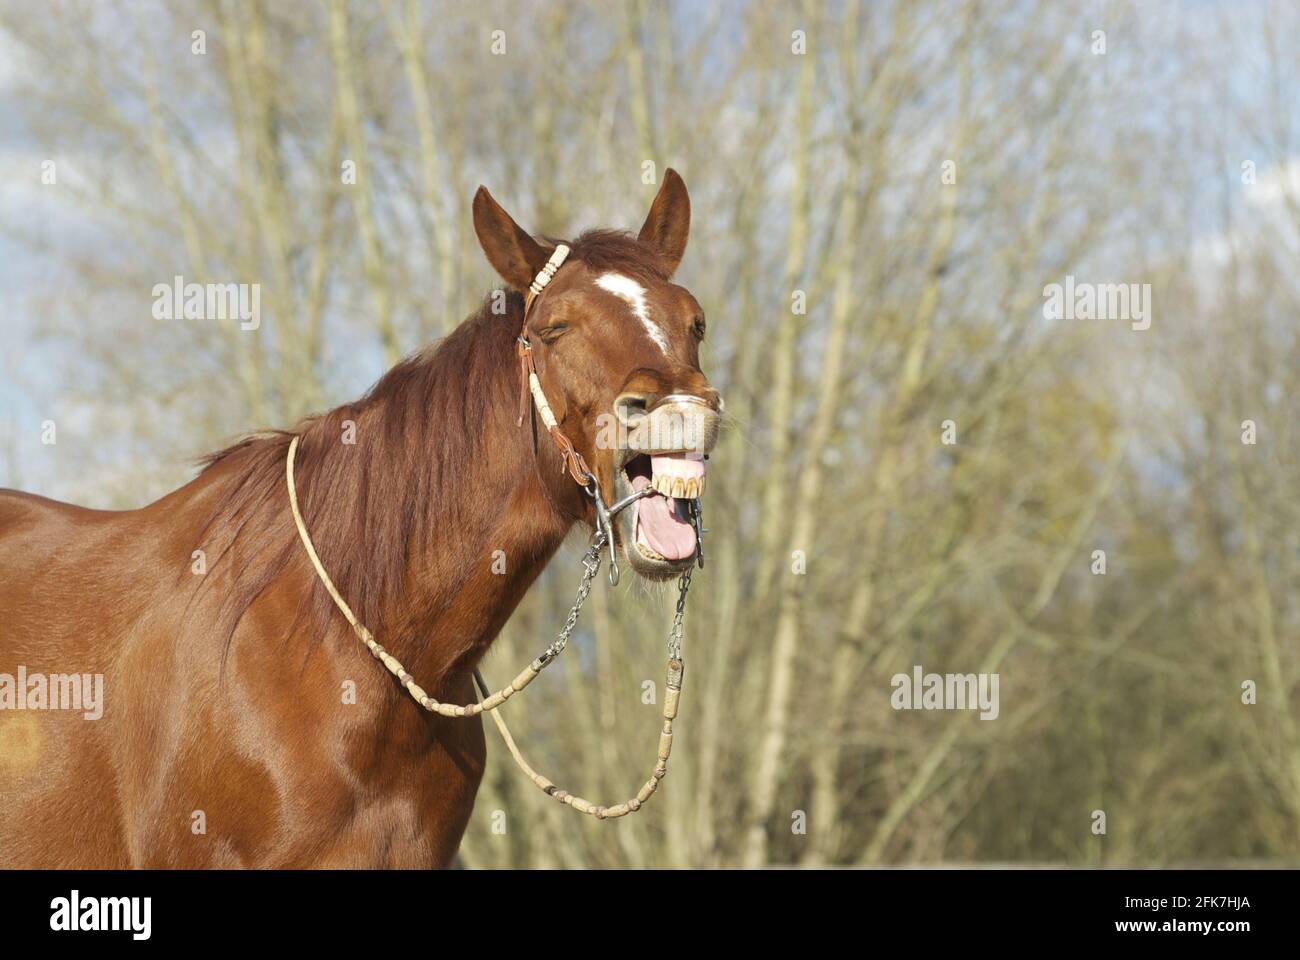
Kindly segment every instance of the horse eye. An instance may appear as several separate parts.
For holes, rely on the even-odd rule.
[[[547,343],[554,342],[564,332],[568,329],[568,325],[564,323],[554,323],[540,331],[540,335],[543,341]]]
[[[694,332],[697,338],[702,339],[704,338],[706,331],[706,325],[703,317],[697,317],[694,321],[693,326]]]

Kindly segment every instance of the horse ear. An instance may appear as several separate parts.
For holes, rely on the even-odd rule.
[[[525,290],[548,260],[551,251],[537,242],[518,225],[512,218],[494,199],[486,188],[480,185],[473,199],[473,221],[476,234],[487,259],[505,281],[517,290]]]
[[[690,222],[690,201],[685,183],[673,168],[668,168],[665,172],[663,182],[639,234],[639,239],[653,246],[669,263],[672,271],[676,270],[686,248]]]

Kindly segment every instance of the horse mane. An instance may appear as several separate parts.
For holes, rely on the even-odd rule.
[[[410,555],[437,543],[438,534],[468,521],[463,497],[441,495],[464,487],[466,467],[486,454],[483,426],[502,410],[513,411],[518,372],[514,343],[523,318],[523,297],[507,287],[505,313],[493,313],[491,294],[470,317],[445,338],[398,362],[359,399],[303,420],[292,430],[269,430],[251,434],[200,459],[200,477],[226,469],[232,473],[203,527],[202,538],[216,553],[199,588],[220,583],[225,591],[220,607],[224,661],[241,618],[286,569],[309,564],[286,504],[285,461],[293,435],[300,437],[294,472],[303,517],[323,564],[360,621],[378,633],[406,619]],[[666,279],[672,271],[651,246],[622,231],[592,230],[570,242],[571,256],[596,271],[616,270],[643,282]],[[286,632],[285,643],[305,624],[315,642],[344,623],[323,585],[313,573],[312,586]],[[454,596],[462,581],[440,584],[444,596]],[[350,421],[357,443],[346,447],[341,441]],[[229,576],[212,576],[224,562]]]
[[[285,463],[292,436],[300,436],[295,466],[296,485],[304,520],[323,563],[361,622],[378,631],[402,618],[411,553],[436,541],[436,535],[465,521],[463,497],[442,495],[462,488],[467,467],[483,454],[483,425],[490,421],[491,407],[514,402],[513,389],[505,389],[505,379],[517,375],[513,342],[522,318],[522,296],[510,291],[505,314],[493,314],[486,299],[480,309],[444,339],[405,358],[384,374],[361,398],[301,421],[293,430],[261,431],[200,459],[201,476],[228,469],[232,473],[204,526],[203,539],[215,541],[219,553],[208,561],[213,574],[226,562],[229,576],[205,577],[227,590],[221,605],[225,653],[244,614],[285,569],[308,563],[287,505]],[[312,574],[312,588],[287,632],[291,636],[306,620],[316,638],[343,622],[322,583]],[[445,585],[452,594],[460,584]]]

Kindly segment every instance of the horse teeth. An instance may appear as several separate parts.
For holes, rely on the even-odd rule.
[[[638,542],[637,544],[637,548],[643,555],[655,560],[664,560],[666,559],[652,549]]]
[[[656,491],[666,497],[681,499],[695,499],[701,496],[705,488],[705,477],[684,478],[667,475],[657,475],[651,478],[650,486]]]

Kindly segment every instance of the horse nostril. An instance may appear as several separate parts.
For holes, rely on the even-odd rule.
[[[645,416],[648,410],[650,398],[646,394],[628,392],[620,395],[616,400],[614,405],[616,414],[623,423],[629,424]]]

